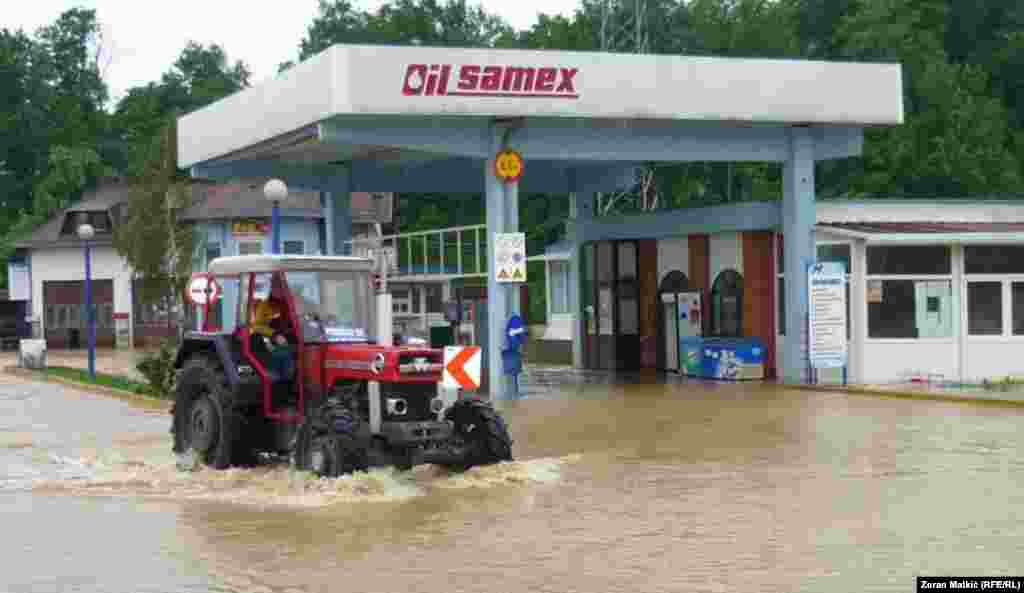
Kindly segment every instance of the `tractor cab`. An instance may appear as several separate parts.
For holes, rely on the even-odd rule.
[[[324,475],[336,475],[375,465],[410,467],[419,462],[463,467],[511,459],[511,443],[504,423],[487,403],[478,400],[444,396],[440,387],[443,357],[438,349],[381,344],[376,328],[390,321],[390,303],[377,292],[387,282],[375,283],[373,260],[363,258],[261,255],[218,258],[210,263],[209,273],[194,275],[188,289],[189,301],[197,307],[198,330],[187,332],[175,361],[179,371],[174,412],[175,452],[193,451],[210,466],[221,467],[251,463],[256,453],[288,454],[299,467]],[[470,437],[466,436],[481,425],[485,428]]]

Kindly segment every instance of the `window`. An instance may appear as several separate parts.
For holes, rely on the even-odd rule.
[[[743,280],[741,275],[735,271],[730,269],[720,273],[714,282],[711,293],[711,317],[710,336],[715,337],[741,337],[743,332]]]
[[[1024,336],[1024,245],[971,245],[964,247],[966,282],[966,295],[965,304],[969,336],[994,337]]]
[[[436,284],[431,284],[425,285],[427,313],[442,313],[442,285],[434,283]]]
[[[551,297],[551,302],[550,306],[552,314],[565,314],[569,313],[569,297],[568,293],[569,283],[569,263],[562,261],[548,261],[551,286],[549,290]]]
[[[969,275],[982,274],[1024,274],[1024,245],[985,245],[983,246],[968,246],[964,247],[965,265],[965,273]]]
[[[883,275],[909,275],[942,276],[951,274],[951,261],[949,247],[944,246],[867,246],[868,269],[866,273],[870,276]]]
[[[786,334],[786,309],[785,286],[784,277],[780,274],[777,279],[777,292],[778,322],[778,335],[783,336]]]
[[[1017,336],[1024,336],[1024,281],[1012,282],[1011,296],[1012,318],[1012,335]]]
[[[951,338],[953,330],[952,306],[952,284],[950,280],[900,279],[874,279],[868,278],[868,320],[869,338],[895,339],[940,338]]]
[[[1003,331],[1002,294],[1002,282],[994,281],[968,283],[967,288],[968,330],[969,335],[979,335],[983,336],[1002,335]]]
[[[837,262],[842,263],[846,271],[846,314],[847,322],[846,326],[847,338],[850,339],[852,334],[852,321],[850,315],[851,302],[850,297],[851,248],[850,244],[824,244],[816,246],[817,262]],[[783,270],[783,255],[780,247],[777,263],[778,271],[777,276],[777,318],[778,334],[783,337],[786,333],[786,309],[785,284]]]
[[[221,245],[219,242],[209,242],[206,246],[206,258],[208,262],[220,257],[222,252]]]
[[[245,241],[238,243],[238,251],[239,255],[258,255],[263,253],[263,243],[260,241]]]
[[[868,314],[868,337],[878,339],[950,338],[953,334],[952,288],[950,251],[948,245],[932,246],[867,246],[868,267],[867,286]]]
[[[305,254],[305,243],[301,240],[288,240],[282,242],[282,252],[286,255],[301,255]]]

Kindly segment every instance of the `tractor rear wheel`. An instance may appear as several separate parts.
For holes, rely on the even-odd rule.
[[[513,459],[511,449],[513,443],[504,420],[490,404],[476,400],[466,400],[455,403],[445,415],[446,419],[453,422],[455,438],[461,440],[469,448],[464,463],[448,468],[463,471],[471,467],[493,464]]]
[[[231,393],[225,378],[218,365],[205,356],[195,356],[185,364],[177,381],[175,407],[174,432],[174,452],[183,453],[191,449],[203,464],[216,469],[223,469],[247,461],[248,451],[241,444],[241,423],[233,404]]]

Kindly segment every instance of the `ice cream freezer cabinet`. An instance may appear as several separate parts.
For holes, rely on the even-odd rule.
[[[763,343],[757,338],[708,338],[692,336],[680,338],[680,373],[690,377],[738,381],[753,380],[763,380],[765,376],[764,364],[765,350]]]

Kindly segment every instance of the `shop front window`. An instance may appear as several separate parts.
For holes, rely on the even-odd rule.
[[[968,282],[967,289],[968,333],[973,336],[995,336],[1002,335],[1003,310],[1002,295],[1003,283],[998,281],[986,281],[984,282]]]
[[[948,246],[871,246],[867,247],[868,273],[867,278],[868,324],[868,337],[876,339],[909,339],[948,338],[953,336],[954,320],[952,301],[951,258]]]
[[[551,310],[552,314],[565,314],[569,312],[569,297],[568,292],[569,270],[569,266],[568,262],[558,261],[552,261],[548,263],[549,267],[551,306]]]
[[[980,246],[965,246],[964,251],[966,282],[966,295],[965,304],[969,336],[990,337],[1024,336],[1024,245],[984,245]]]

